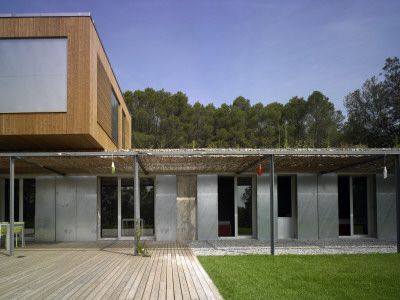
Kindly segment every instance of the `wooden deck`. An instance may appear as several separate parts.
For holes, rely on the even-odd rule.
[[[191,250],[185,242],[146,242],[152,257],[138,257],[133,255],[133,241],[100,241],[88,243],[70,243],[28,244],[23,248],[16,248],[14,257],[8,256],[9,252],[0,248],[0,299],[223,299]]]

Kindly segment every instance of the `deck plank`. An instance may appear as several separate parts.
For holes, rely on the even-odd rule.
[[[28,244],[23,248],[15,248],[15,257],[9,257],[7,251],[0,249],[0,299],[168,299],[223,299],[186,242],[162,242],[150,241],[146,244],[152,257],[141,257],[133,255],[133,241],[97,241],[99,242]]]

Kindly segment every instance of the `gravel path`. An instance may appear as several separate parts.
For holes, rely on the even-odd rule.
[[[275,242],[275,254],[278,255],[286,254],[307,255],[333,254],[379,253],[397,253],[397,245],[395,241],[391,240],[379,240],[368,238],[339,238],[341,239],[327,240],[279,240]],[[226,255],[270,254],[270,245],[269,241],[261,241],[253,239],[220,239],[209,241],[190,241],[189,244],[195,254],[203,256],[213,255],[217,256]]]

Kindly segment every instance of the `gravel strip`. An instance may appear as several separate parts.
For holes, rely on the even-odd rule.
[[[298,240],[294,239],[286,240],[279,240],[275,242],[275,254],[278,255],[292,254],[297,255],[310,255],[333,254],[344,254],[397,253],[397,245],[395,241],[391,240],[380,240],[368,238],[341,238],[332,240]],[[190,241],[189,244],[195,255],[202,256],[242,255],[261,254],[270,254],[270,245],[269,241],[261,241],[253,239],[218,239],[220,240],[202,241]]]

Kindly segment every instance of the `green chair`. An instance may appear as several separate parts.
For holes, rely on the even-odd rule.
[[[22,245],[23,248],[25,244],[24,237],[24,222],[15,222],[14,225],[14,231],[16,247],[17,247],[18,237],[18,235],[20,235],[22,240],[21,239]]]
[[[0,235],[0,248],[1,246],[1,245],[2,238],[4,235],[6,240],[7,234],[7,227],[5,226],[1,226]],[[0,222],[0,226],[2,224],[8,224],[8,222]],[[7,244],[7,241],[5,240],[5,244]]]

